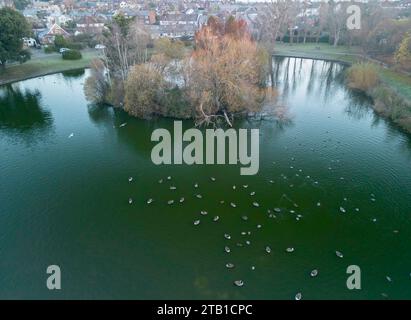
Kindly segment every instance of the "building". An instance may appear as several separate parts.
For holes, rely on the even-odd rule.
[[[92,16],[84,16],[79,19],[76,23],[76,34],[86,33],[89,34],[98,34],[102,33],[104,26],[104,22],[97,18]]]
[[[5,7],[14,8],[14,4],[13,0],[0,0],[0,9]]]
[[[140,23],[147,24],[155,24],[156,22],[156,15],[155,11],[149,10],[140,10],[136,12],[136,18]]]
[[[161,16],[159,20],[159,24],[162,26],[183,25],[191,25],[198,26],[198,19],[199,15],[197,14],[187,14],[175,13],[173,14],[165,14]]]
[[[55,39],[55,35],[60,35],[66,38],[70,36],[70,34],[60,26],[57,24],[53,24],[51,28],[42,32],[39,33],[38,37],[41,43],[44,44],[53,44]]]

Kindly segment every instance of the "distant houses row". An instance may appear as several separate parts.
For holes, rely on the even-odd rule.
[[[178,14],[176,13],[163,15],[157,19],[155,13],[151,11],[141,11],[134,15],[137,21],[141,23],[153,38],[168,37],[174,38],[187,36],[192,37],[201,26],[207,22],[207,16],[196,14]],[[69,20],[59,17],[61,19],[49,19],[48,28],[33,28],[34,34],[41,44],[45,45],[53,43],[56,35],[60,35],[64,37],[68,37],[72,35],[87,34],[97,35],[102,33],[106,25],[109,21],[108,17],[94,16],[82,16],[75,21],[71,19]],[[28,38],[24,43],[28,46],[33,46],[38,45]],[[73,21],[72,28],[65,28],[61,25],[66,25],[68,21]]]

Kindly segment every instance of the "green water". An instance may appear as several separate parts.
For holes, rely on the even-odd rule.
[[[274,65],[275,83],[279,90],[282,104],[288,107],[291,120],[285,123],[272,120],[236,122],[237,127],[260,128],[260,170],[256,176],[239,176],[239,166],[190,166],[184,165],[154,166],[151,161],[151,133],[157,127],[172,128],[172,119],[147,121],[137,120],[116,109],[88,106],[82,88],[87,72],[52,75],[25,81],[0,88],[0,298],[43,298],[212,299],[292,299],[300,291],[305,299],[356,299],[411,298],[411,138],[374,114],[367,99],[344,88],[341,65],[318,61],[294,59],[277,59]],[[62,272],[62,290],[50,292],[46,286],[46,267],[53,264],[59,265]],[[352,264],[359,265],[362,273],[362,289],[350,291],[346,286],[346,267]],[[244,287],[233,286],[233,280],[244,280]],[[316,278],[309,277],[312,269],[320,270]],[[344,253],[342,260],[335,255],[336,249]],[[236,267],[230,270],[224,265],[230,261]],[[201,219],[200,225],[194,227],[193,220]],[[287,253],[287,247],[295,247],[295,252]],[[154,198],[152,205],[145,204],[148,198]],[[218,223],[211,220],[216,214],[220,217]],[[224,251],[225,245],[231,247],[231,254]],[[266,245],[273,249],[269,255],[265,250]],[[254,200],[260,204],[259,209],[252,206]],[[127,201],[131,196],[135,200],[131,206]],[[230,241],[224,238],[225,233],[232,235]],[[231,208],[229,202],[236,202],[237,208]],[[277,216],[269,217],[268,208]],[[183,127],[193,126],[188,120]],[[166,205],[173,198],[176,204]],[[204,209],[209,215],[199,215]],[[277,206],[282,213],[273,212]],[[178,203],[181,196],[186,202]]]

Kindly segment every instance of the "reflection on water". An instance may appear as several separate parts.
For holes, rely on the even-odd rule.
[[[21,89],[18,84],[11,84],[0,87],[0,128],[2,133],[11,134],[16,138],[19,139],[23,138],[28,141],[44,136],[51,128],[53,123],[52,113],[41,106],[41,93],[37,90]]]
[[[74,69],[76,70],[72,70],[64,71],[61,73],[66,80],[69,79],[77,79],[83,77],[85,73],[85,69]]]

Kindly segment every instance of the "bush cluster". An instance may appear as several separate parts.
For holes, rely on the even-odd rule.
[[[82,58],[81,52],[77,50],[70,50],[63,52],[62,57],[65,60],[78,60]]]

